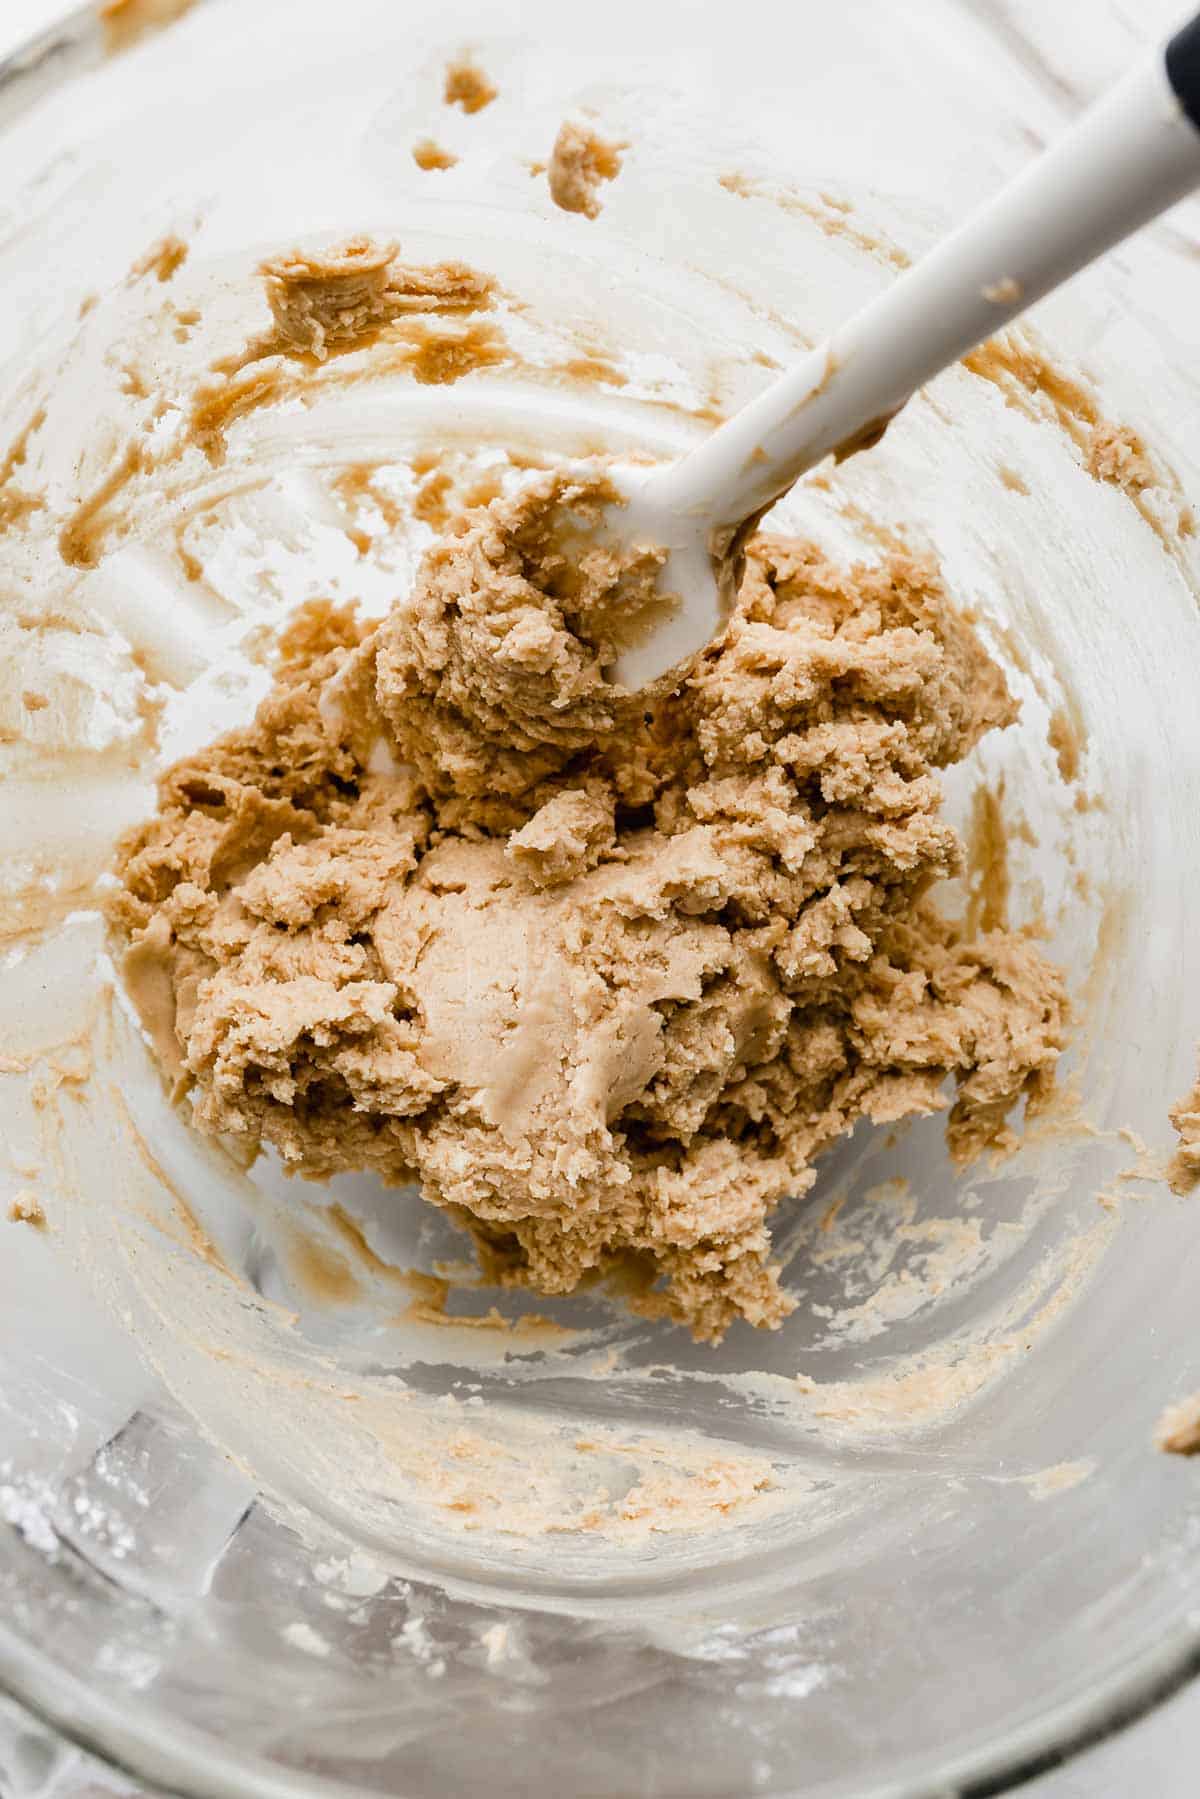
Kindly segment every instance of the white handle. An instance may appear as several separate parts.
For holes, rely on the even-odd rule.
[[[758,515],[826,454],[868,442],[917,388],[1043,296],[1200,183],[1200,135],[1169,82],[1162,50],[1137,66],[1000,194],[833,334],[831,338],[693,451],[646,484],[645,499],[661,517],[674,513],[693,533],[700,520],[719,533]]]

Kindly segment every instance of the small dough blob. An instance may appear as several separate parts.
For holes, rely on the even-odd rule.
[[[412,153],[413,159],[419,168],[425,171],[444,171],[456,166],[459,160],[457,155],[440,145],[432,137],[426,136],[419,139],[413,144]]]
[[[589,128],[568,120],[563,123],[556,138],[547,171],[550,194],[556,205],[565,210],[582,214],[590,219],[597,218],[601,209],[598,191],[601,183],[614,179],[621,170],[623,144],[607,141]]]
[[[326,604],[300,610],[257,718],[164,774],[157,814],[123,843],[116,917],[129,942],[125,974],[168,1070],[190,1091],[197,1127],[273,1145],[289,1169],[318,1180],[354,1168],[420,1189],[471,1231],[490,1277],[555,1294],[621,1268],[630,1304],[715,1342],[736,1318],[775,1327],[792,1307],[771,1257],[768,1217],[781,1200],[813,1186],[815,1158],[865,1116],[881,1124],[948,1107],[948,1145],[958,1161],[1010,1142],[1009,1110],[1047,1094],[1067,1024],[1063,980],[1026,934],[992,929],[970,939],[933,906],[928,889],[961,863],[935,774],[1016,715],[1003,679],[927,561],[908,555],[841,569],[806,542],[763,536],[751,543],[735,615],[678,688],[629,695],[607,680],[616,614],[652,584],[658,559],[564,552],[566,525],[608,496],[604,480],[555,473],[467,515],[426,557],[412,592],[373,628]]]
[[[1178,1144],[1168,1163],[1166,1177],[1172,1192],[1184,1197],[1200,1185],[1200,1077],[1187,1095],[1170,1108],[1169,1117],[1178,1137]]]
[[[465,114],[471,115],[483,109],[497,97],[499,90],[479,66],[470,57],[463,55],[454,60],[446,67],[443,90],[443,100],[446,105],[458,105]]]

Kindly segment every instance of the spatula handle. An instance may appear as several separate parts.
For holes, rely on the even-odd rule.
[[[869,440],[920,386],[1200,183],[1200,17],[1133,69],[993,199],[834,333],[831,338],[687,456],[655,479],[654,504],[722,529],[754,515],[787,490],[798,476],[830,452],[847,452]]]

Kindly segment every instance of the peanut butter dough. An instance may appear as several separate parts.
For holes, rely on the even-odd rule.
[[[1167,1181],[1172,1191],[1182,1197],[1190,1193],[1200,1184],[1200,1078],[1193,1089],[1170,1109],[1169,1117],[1178,1137],[1178,1144],[1167,1166]]]
[[[1165,1408],[1159,1420],[1155,1434],[1155,1445],[1165,1453],[1185,1456],[1200,1455],[1200,1392]]]
[[[458,105],[465,114],[473,114],[483,109],[497,97],[499,90],[479,66],[469,57],[464,55],[453,60],[446,68],[443,87],[443,100],[446,105]]]
[[[359,347],[376,330],[409,312],[472,312],[490,304],[492,285],[489,279],[460,261],[414,267],[399,262],[397,245],[359,236],[319,253],[296,251],[263,261],[260,267],[274,324],[274,335],[251,345],[253,357],[280,350],[307,353],[321,361],[337,350]]]
[[[459,159],[455,154],[441,146],[431,137],[425,136],[415,142],[412,149],[413,160],[423,171],[445,171],[457,165]]]
[[[773,1327],[792,1309],[772,1260],[767,1220],[780,1201],[812,1187],[815,1157],[865,1116],[881,1124],[947,1107],[949,1149],[959,1161],[1010,1141],[1010,1109],[1047,1094],[1066,1025],[1064,983],[1025,934],[991,929],[970,940],[931,903],[930,884],[960,866],[935,774],[1016,714],[1003,679],[925,561],[896,553],[877,566],[835,567],[808,543],[761,536],[750,545],[738,605],[724,640],[706,651],[678,691],[627,695],[605,680],[615,619],[657,566],[564,555],[562,521],[604,498],[605,484],[554,473],[467,515],[426,558],[412,592],[373,628],[326,604],[302,608],[283,645],[274,686],[252,722],[166,772],[156,815],[123,842],[116,919],[127,937],[126,978],[167,1068],[190,1088],[197,1127],[272,1145],[290,1169],[314,1179],[363,1168],[396,1185],[413,1180],[472,1233],[491,1277],[557,1294],[620,1267],[631,1304],[715,1342],[736,1318]]]
[[[548,183],[552,199],[561,209],[582,214],[590,219],[597,218],[601,209],[598,190],[601,183],[615,178],[621,170],[624,144],[607,141],[588,128],[569,120],[563,123],[557,135],[547,169]]]

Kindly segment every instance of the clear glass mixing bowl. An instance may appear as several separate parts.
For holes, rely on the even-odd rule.
[[[1190,204],[1039,311],[1030,332],[936,382],[872,451],[790,497],[780,521],[866,555],[889,525],[932,547],[1023,697],[1022,722],[947,782],[985,882],[989,817],[1003,820],[1012,915],[1041,923],[1070,976],[1079,1020],[1059,1102],[1005,1164],[953,1173],[936,1122],[855,1136],[775,1231],[801,1306],[778,1335],[737,1330],[715,1351],[628,1316],[611,1294],[544,1303],[470,1286],[456,1234],[420,1200],[355,1180],[301,1190],[189,1133],[114,987],[97,900],[116,833],[150,807],[156,768],[249,712],[287,605],[318,592],[387,605],[422,546],[411,469],[430,443],[484,469],[499,442],[536,454],[633,445],[669,454],[728,411],[997,183],[1116,71],[1172,9],[932,0],[910,8],[676,6],[448,3],[417,15],[389,0],[216,0],[138,41],[139,6],[57,30],[0,70],[0,389],[12,449],[1,491],[41,497],[1,531],[4,977],[0,1137],[16,1220],[0,1219],[0,1671],[5,1774],[14,1793],[53,1791],[63,1738],[149,1783],[192,1794],[601,1795],[925,1795],[988,1791],[1144,1706],[1188,1671],[1200,1650],[1200,1495],[1191,1469],[1151,1448],[1163,1404],[1200,1385],[1195,1208],[1153,1178],[1200,1034],[1200,948],[1190,915],[1200,866],[1200,570],[1186,497],[1199,491],[1196,211]],[[130,430],[261,318],[254,264],[265,251],[361,229],[398,238],[410,262],[460,255],[498,277],[503,357],[450,385],[344,381],[237,422],[224,464],[129,486],[93,567],[64,566],[56,531],[82,497],[102,512]],[[539,172],[562,117],[582,111],[630,147],[595,222],[554,210]],[[1097,479],[1095,431],[1107,422],[1141,433],[1152,465],[1144,481]],[[500,96],[474,116],[444,106],[442,68],[470,47]],[[138,260],[173,232],[189,253],[167,280]],[[428,134],[460,157],[447,171],[419,169],[411,145]],[[367,459],[376,491],[347,499],[346,468]]]

